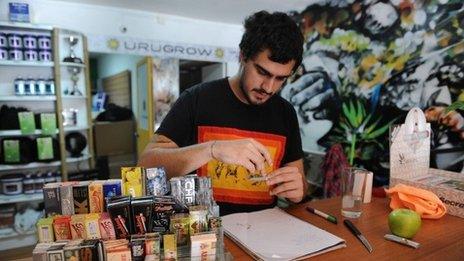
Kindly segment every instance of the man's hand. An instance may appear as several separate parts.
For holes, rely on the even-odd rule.
[[[299,202],[304,198],[305,194],[305,190],[303,174],[299,170],[297,167],[290,166],[286,166],[275,170],[268,174],[267,184],[270,186],[273,185],[277,185],[271,190],[271,194],[277,196],[286,198],[295,203]]]
[[[464,119],[462,115],[455,111],[451,111],[445,114],[446,107],[435,106],[431,106],[425,110],[425,115],[428,122],[436,122],[439,124],[446,126],[452,130],[450,131],[456,132],[464,140]]]
[[[269,166],[272,166],[272,159],[269,152],[265,146],[253,139],[249,138],[249,139],[232,140],[222,141],[213,141],[211,149],[211,156],[215,159],[224,163],[240,165],[246,168],[250,173],[254,173],[258,172],[263,174],[266,167],[266,161]]]

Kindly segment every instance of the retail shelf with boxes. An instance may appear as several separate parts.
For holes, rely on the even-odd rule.
[[[90,90],[86,38],[82,33],[40,25],[0,22],[0,196],[1,216],[6,217],[13,215],[12,219],[4,218],[0,219],[0,250],[34,244],[37,237],[29,231],[18,231],[15,221],[17,215],[23,215],[29,204],[33,208],[37,208],[37,203],[43,201],[42,188],[45,183],[68,180],[68,173],[77,169],[83,170],[93,168],[94,164],[93,151],[93,138],[90,117]],[[15,237],[22,243],[14,245]],[[13,205],[15,213],[10,212]]]

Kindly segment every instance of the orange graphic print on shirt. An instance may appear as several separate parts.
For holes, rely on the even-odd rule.
[[[215,200],[219,202],[225,202],[239,204],[248,204],[252,205],[263,204],[270,204],[274,202],[274,197],[269,195],[270,187],[264,182],[253,182],[249,180],[249,171],[244,167],[237,165],[223,163],[216,160],[212,160],[198,170],[198,176],[210,176],[212,181],[213,192]],[[286,137],[279,135],[252,131],[248,131],[232,128],[204,126],[198,126],[198,143],[201,143],[213,140],[231,140],[248,138],[252,138],[264,145],[270,153],[273,163],[272,167],[267,166],[266,173],[269,173],[280,166],[284,153],[286,141]]]

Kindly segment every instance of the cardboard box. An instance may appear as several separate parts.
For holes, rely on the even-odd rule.
[[[135,153],[135,125],[134,121],[130,120],[129,121],[109,122],[95,122],[94,126],[94,130],[95,150],[97,156],[105,156],[125,154],[131,154]]]
[[[430,168],[427,174],[417,176],[412,178],[392,177],[390,179],[390,188],[398,184],[403,184],[429,190],[436,194],[446,206],[448,214],[464,218],[464,176],[460,173]]]

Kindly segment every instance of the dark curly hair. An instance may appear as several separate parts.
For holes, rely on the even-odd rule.
[[[246,60],[254,58],[259,53],[269,48],[271,54],[269,58],[272,61],[284,64],[294,59],[295,63],[294,70],[301,64],[302,58],[304,39],[302,33],[297,25],[287,14],[280,12],[275,12],[271,14],[266,11],[260,11],[248,17],[244,23],[245,31],[239,46],[244,59]]]

